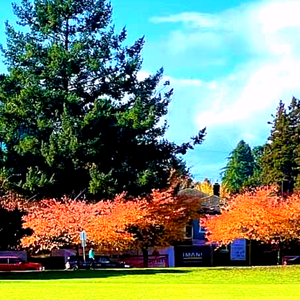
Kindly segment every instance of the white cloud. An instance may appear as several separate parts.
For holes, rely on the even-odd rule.
[[[226,158],[241,138],[253,146],[265,143],[270,130],[266,122],[271,120],[271,114],[274,113],[280,99],[288,103],[292,96],[300,97],[300,82],[299,78],[300,62],[300,20],[299,16],[300,8],[300,0],[264,0],[249,2],[217,13],[185,12],[169,16],[158,16],[150,20],[163,30],[169,29],[166,24],[171,23],[172,27],[167,36],[162,36],[161,46],[167,54],[167,58],[172,64],[172,70],[178,70],[178,76],[170,73],[171,85],[175,88],[174,99],[170,106],[169,118],[171,139],[178,141],[185,140],[187,135],[192,135],[196,130],[207,126],[207,135],[202,146],[187,155],[187,160],[190,165],[197,164],[194,170],[196,177],[211,176],[218,177],[220,168],[226,165]],[[185,80],[181,74],[190,72],[191,82]]]
[[[239,71],[233,77],[232,75],[214,82],[215,87],[213,91],[209,90],[205,92],[204,99],[202,92],[201,102],[210,99],[212,100],[209,108],[200,113],[196,118],[196,123],[200,126],[207,126],[230,123],[242,122],[250,122],[255,119],[256,113],[260,113],[274,111],[279,99],[283,99],[289,101],[293,94],[299,90],[300,86],[299,78],[300,60],[286,59],[275,62],[272,61],[268,64],[263,64],[254,67],[250,64]],[[206,84],[211,86],[211,83]]]
[[[137,74],[137,78],[140,82],[141,81],[147,78],[151,75],[149,72],[143,71],[139,71]]]
[[[203,83],[202,80],[198,79],[181,79],[175,78],[168,76],[164,76],[161,82],[162,85],[165,81],[171,81],[172,86],[176,86],[177,88],[188,87],[198,87],[202,86]],[[151,73],[143,70],[138,72],[137,77],[138,80],[141,81],[147,78],[151,75],[154,75]],[[212,82],[212,87],[210,88],[214,88],[214,84]]]
[[[191,48],[196,47],[200,49],[207,48],[215,50],[218,46],[220,51],[221,47],[229,48],[234,47],[233,51],[245,51],[248,53],[265,54],[269,52],[278,55],[285,53],[290,53],[291,49],[290,44],[295,46],[299,44],[298,39],[295,39],[295,29],[300,29],[300,19],[298,15],[300,10],[300,0],[280,1],[259,1],[241,5],[235,8],[226,10],[217,14],[212,14],[196,12],[185,12],[178,14],[169,16],[155,17],[150,20],[155,23],[179,23],[185,26],[170,33],[169,43],[171,51],[176,54],[181,53]]]
[[[173,78],[169,76],[165,76],[164,79],[164,80],[168,80],[170,81],[172,86],[179,88],[186,87],[201,87],[203,83],[203,81],[199,79],[181,79]]]
[[[263,33],[269,33],[273,34],[285,28],[289,28],[300,27],[299,11],[300,9],[300,1],[269,1],[262,5],[258,4],[258,6],[254,8],[252,12],[256,19],[258,24],[261,24]]]
[[[283,0],[275,1],[270,0],[266,1],[258,1],[241,5],[232,9],[229,9],[217,14],[213,14],[196,12],[185,12],[173,15],[162,17],[154,17],[150,19],[151,22],[156,23],[179,23],[181,22],[190,27],[204,29],[211,28],[221,30],[235,31],[236,32],[241,31],[250,24],[260,27],[264,33],[275,33],[282,29],[289,27],[300,27],[300,22],[299,15],[300,3],[298,0],[282,1]],[[246,26],[236,27],[237,24]]]
[[[151,22],[156,23],[165,23],[165,22],[169,23],[173,23],[182,22],[188,25],[192,25],[196,27],[214,27],[218,24],[218,20],[215,16],[211,14],[199,13],[195,13],[191,12],[193,13],[183,13],[175,15],[173,15],[165,17],[154,17],[150,19]]]
[[[186,89],[187,98],[193,99],[195,125],[200,128],[204,126],[238,126],[243,130],[245,137],[254,138],[260,127],[264,127],[277,106],[279,99],[288,102],[293,95],[299,92],[300,88],[299,72],[300,68],[300,19],[298,15],[300,10],[300,0],[274,1],[269,0],[249,3],[215,14],[206,14],[199,12],[185,12],[175,15],[154,18],[150,21],[157,23],[178,23],[178,28],[170,33],[168,43],[170,53],[177,56],[191,55],[190,49],[198,49],[194,53],[194,60],[203,59],[202,52],[206,53],[205,59],[213,61],[219,60],[224,62],[224,57],[231,63],[226,66],[227,74],[219,78],[216,72],[213,81],[199,77],[200,84],[197,89]],[[176,89],[176,80],[174,82]]]

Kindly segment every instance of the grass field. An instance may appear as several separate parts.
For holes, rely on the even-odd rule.
[[[197,299],[229,299],[250,299],[279,300],[300,299],[300,267],[294,266],[286,266],[284,267],[209,268],[137,269],[123,270],[65,271],[55,271],[16,273],[0,273],[0,299],[16,299],[20,300],[37,299],[69,300],[86,299],[91,300],[108,299],[112,300],[151,299],[163,299],[167,300],[182,299],[188,300]]]

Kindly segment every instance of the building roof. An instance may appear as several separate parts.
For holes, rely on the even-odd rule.
[[[219,197],[215,195],[209,195],[198,190],[190,188],[188,188],[182,190],[178,192],[178,195],[190,196],[199,198],[199,202],[201,202],[201,208],[203,212],[211,214],[215,214],[220,212],[220,197]]]

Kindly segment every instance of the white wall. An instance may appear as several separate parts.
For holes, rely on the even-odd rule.
[[[158,248],[150,247],[149,250],[149,255],[151,255],[152,254],[154,250],[156,250],[162,255],[168,255],[169,265],[169,267],[175,267],[175,261],[174,246],[168,246],[170,247]]]

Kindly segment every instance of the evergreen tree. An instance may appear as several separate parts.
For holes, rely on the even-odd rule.
[[[184,154],[196,144],[201,144],[206,130],[201,130],[190,142],[179,145],[170,142],[163,138],[168,125],[160,126],[160,121],[166,114],[173,90],[168,90],[161,95],[157,90],[163,73],[163,69],[141,81],[136,78],[142,64],[141,51],[144,44],[144,38],[140,38],[131,46],[123,46],[127,34],[125,28],[117,35],[111,23],[112,7],[104,0],[35,0],[33,4],[28,0],[22,0],[21,5],[13,4],[13,10],[18,19],[17,25],[25,27],[25,31],[18,31],[10,24],[6,22],[7,47],[2,49],[8,69],[8,75],[1,78],[0,93],[0,139],[4,145],[1,178],[11,188],[18,188],[20,192],[44,196],[59,196],[63,194],[93,193],[104,197],[126,190],[131,194],[137,194],[165,186],[172,167],[184,173],[187,169],[177,154]]]
[[[250,154],[249,163],[250,161],[249,168],[250,172],[242,172],[242,174],[244,174],[241,186],[239,187],[237,192],[241,192],[241,188],[249,188],[258,187],[262,185],[263,185],[262,166],[262,162],[261,162],[264,149],[264,146],[257,146],[252,149],[250,147],[253,160],[253,162]],[[233,191],[229,189],[228,193],[233,193]],[[226,191],[226,185],[224,182],[225,188]],[[243,166],[246,163],[242,163]]]
[[[293,152],[294,162],[294,166],[292,176],[293,176],[292,181],[293,179],[293,188],[296,190],[300,190],[300,101],[294,97],[293,97],[291,101],[291,103],[289,107],[290,114],[289,115],[290,119],[290,123],[289,127],[292,132],[292,134],[291,141],[294,146]]]
[[[272,123],[273,126],[262,156],[262,166],[263,180],[265,184],[277,184],[282,187],[284,191],[291,191],[299,185],[299,176],[300,172],[299,168],[300,164],[299,155],[299,145],[300,139],[299,135],[300,129],[300,101],[293,97],[290,106],[286,110],[284,103],[280,101],[276,114]]]
[[[254,171],[254,160],[250,146],[242,140],[241,140],[236,147],[231,153],[228,159],[228,162],[226,166],[222,175],[222,184],[229,193],[237,193],[246,185],[247,181],[253,175]]]
[[[262,166],[262,157],[264,149],[264,146],[257,146],[252,149],[252,154],[254,162],[253,165],[253,172],[252,176],[247,179],[242,186],[251,188],[253,187],[257,187],[263,185]]]

